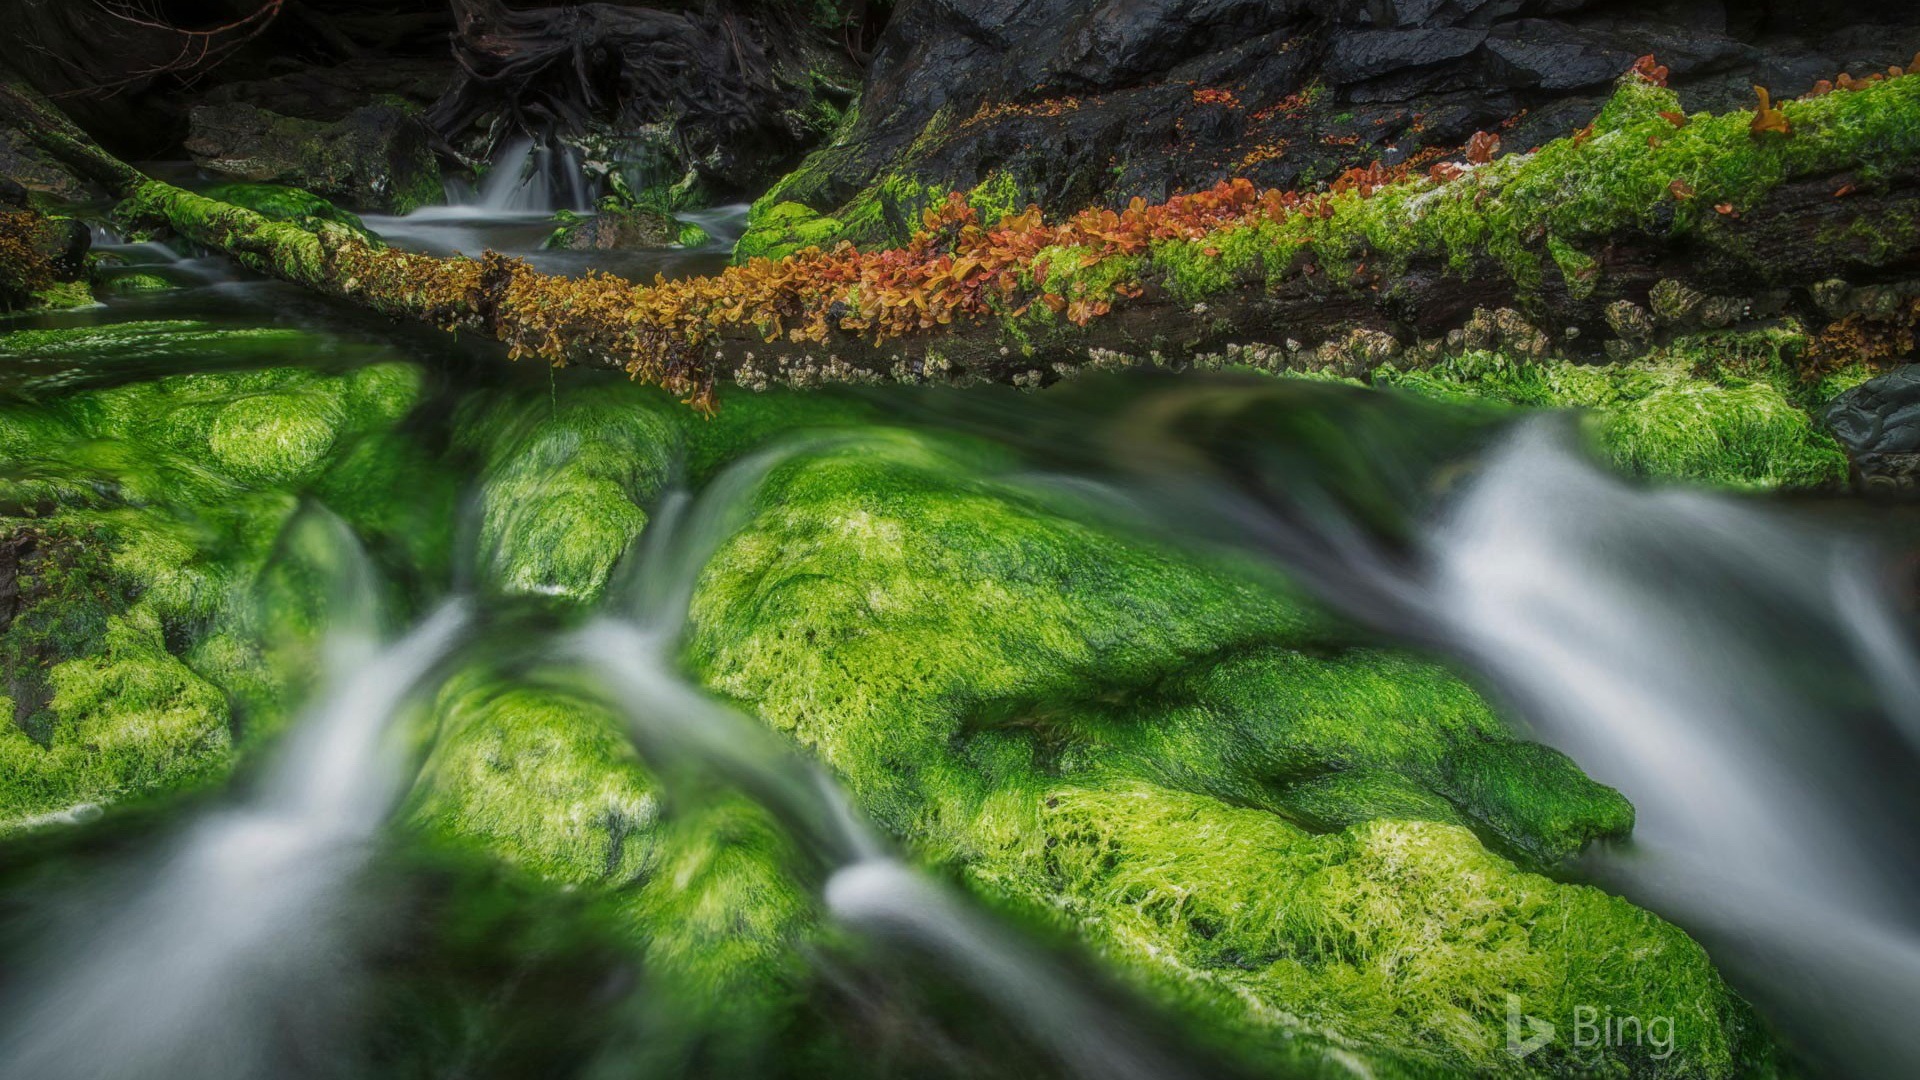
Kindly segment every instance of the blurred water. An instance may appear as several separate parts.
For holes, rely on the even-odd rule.
[[[256,787],[241,802],[213,809],[187,824],[150,865],[133,869],[125,882],[108,876],[106,892],[73,901],[68,935],[48,943],[6,1009],[0,1032],[0,1076],[58,1080],[233,1080],[285,1074],[332,1075],[346,1070],[351,1060],[340,1030],[359,972],[354,963],[355,889],[378,832],[407,779],[402,749],[389,743],[389,726],[415,685],[458,641],[469,618],[463,604],[448,604],[397,643],[383,644],[378,635],[377,584],[352,535],[335,521],[332,528],[339,568],[326,651],[326,689],[295,723]]]

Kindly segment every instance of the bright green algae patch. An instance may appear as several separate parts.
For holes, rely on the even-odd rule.
[[[166,375],[0,406],[0,532],[22,600],[0,628],[0,651],[9,661],[9,724],[0,730],[9,766],[0,785],[0,832],[72,807],[191,786],[224,775],[234,751],[278,726],[289,678],[303,677],[317,617],[301,613],[317,585],[311,574],[294,593],[269,589],[270,569],[292,558],[277,548],[309,492],[360,439],[389,432],[417,403],[423,390],[418,368],[387,362],[334,373],[308,368],[241,368]],[[293,330],[220,330],[194,322],[133,324],[0,335],[0,354],[68,365],[99,375],[326,353],[319,340]],[[423,476],[386,497],[420,506],[430,478]],[[382,500],[368,487],[348,518]]]
[[[643,964],[645,1016],[633,1022],[646,1036],[619,1052],[622,1070],[644,1063],[675,1074],[691,1059],[720,1059],[723,1075],[767,1074],[769,1044],[797,1022],[811,968],[805,945],[819,935],[815,903],[794,873],[795,856],[782,832],[764,810],[733,794],[678,799],[668,805],[609,710],[565,687],[516,681],[475,667],[449,680],[434,702],[432,747],[405,813],[411,825],[436,843],[499,860],[548,885],[595,890],[609,922]]]
[[[479,458],[481,471],[481,550],[487,585],[502,594],[549,596],[571,603],[589,603],[601,597],[614,567],[643,529],[649,517],[642,506],[660,493],[678,462],[682,419],[664,396],[627,382],[570,383],[543,393],[517,391],[475,395],[462,404],[457,420],[459,446]]]
[[[1604,365],[1515,359],[1495,353],[1470,352],[1420,371],[1376,371],[1375,382],[1449,401],[1485,401],[1531,408],[1590,410],[1585,427],[1605,457],[1616,467],[1632,475],[1746,489],[1837,487],[1847,479],[1848,463],[1837,442],[1813,421],[1813,413],[1831,397],[1834,388],[1808,384],[1792,365],[1791,351],[1801,339],[1790,333],[1755,332],[1686,338],[1634,362]]]
[[[1506,992],[1531,994],[1542,1008],[1595,1002],[1666,1011],[1685,1032],[1673,1066],[1693,1075],[1730,1076],[1770,1054],[1747,1011],[1684,934],[1623,902],[1517,870],[1474,835],[1529,862],[1548,863],[1631,827],[1631,807],[1552,750],[1515,740],[1459,679],[1432,665],[1362,647],[1252,568],[1174,552],[1068,517],[1046,497],[1000,477],[1012,463],[971,443],[878,429],[803,451],[769,477],[750,523],[722,547],[699,580],[688,660],[709,686],[742,702],[830,763],[863,808],[925,857],[952,868],[989,898],[1013,903],[1089,943],[1126,980],[1180,1006],[1225,1044],[1258,1045],[1278,1063],[1356,1055],[1387,1072],[1500,1067]],[[1578,1071],[1572,1060],[1547,1056],[1531,1062],[1555,1072]],[[1643,1072],[1661,1063],[1629,1052],[1615,1059]]]
[[[557,690],[506,683],[481,670],[450,680],[437,697],[432,748],[415,788],[409,816],[444,839],[474,846],[548,881],[619,886],[637,880],[654,855],[657,809],[654,786],[613,716],[594,703]]]

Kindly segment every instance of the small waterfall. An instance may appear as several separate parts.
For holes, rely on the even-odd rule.
[[[328,685],[294,726],[256,789],[239,804],[211,811],[185,829],[132,888],[132,898],[103,911],[73,941],[56,941],[44,972],[6,1012],[9,1022],[0,1041],[0,1074],[41,1080],[238,1080],[271,1075],[329,1075],[345,1064],[330,1031],[351,982],[352,893],[374,838],[405,783],[404,769],[388,744],[389,725],[419,680],[455,646],[469,618],[464,603],[450,603],[392,646],[381,648],[374,630],[372,573],[355,547],[327,649]]]
[[[592,185],[586,179],[579,150],[556,140],[540,142],[521,136],[504,144],[496,153],[472,200],[479,209],[491,213],[550,213],[555,210],[590,211],[593,207]]]
[[[642,542],[636,577],[626,583],[636,617],[596,621],[574,637],[569,652],[588,664],[624,717],[643,756],[669,780],[677,769],[695,768],[719,775],[767,807],[795,832],[822,866],[827,909],[846,926],[927,957],[1002,1010],[1005,1016],[1076,1075],[1089,1079],[1141,1080],[1187,1075],[1177,1063],[1126,1025],[1045,956],[891,854],[821,766],[797,754],[765,726],[706,695],[678,672],[675,661],[696,576],[719,545],[738,526],[763,478],[797,451],[822,445],[818,439],[755,455],[720,475],[697,506],[678,494],[663,505]]]

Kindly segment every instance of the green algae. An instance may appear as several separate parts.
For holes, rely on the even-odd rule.
[[[1554,751],[1515,740],[1468,687],[1437,666],[1345,644],[1346,634],[1246,567],[1173,552],[1065,517],[1043,497],[1000,478],[1011,463],[992,448],[880,429],[813,450],[775,470],[758,497],[755,518],[716,553],[695,593],[687,661],[709,687],[741,702],[829,763],[863,809],[925,858],[953,869],[991,901],[1011,903],[1089,944],[1121,978],[1182,1009],[1215,1038],[1282,1061],[1361,1059],[1390,1072],[1497,1067],[1505,993],[1523,993],[1534,1013],[1591,1002],[1676,1016],[1684,1072],[1728,1077],[1772,1052],[1695,944],[1653,916],[1592,890],[1557,885],[1516,868],[1468,831],[1527,861],[1547,864],[1631,827],[1631,807]],[[1579,1071],[1577,1063],[1549,1056],[1535,1062],[1554,1074]],[[1628,1072],[1657,1064],[1629,1054],[1617,1060]]]
[[[457,423],[461,448],[478,456],[481,464],[480,543],[488,587],[505,594],[555,597],[564,603],[587,604],[602,596],[613,568],[648,522],[642,505],[658,495],[676,466],[682,441],[679,420],[666,398],[630,383],[571,384],[548,393],[477,394],[463,403]]]
[[[1134,770],[1168,786],[1203,792],[1237,805],[1260,807],[1321,832],[1369,820],[1406,817],[1472,826],[1500,847],[1547,866],[1575,854],[1596,838],[1623,838],[1632,828],[1633,810],[1619,794],[1586,778],[1568,758],[1548,748],[1517,742],[1473,689],[1442,667],[1370,648],[1325,654],[1264,650],[1235,657],[1158,688],[1154,697],[1088,727],[1102,759],[1130,758]]]
[[[156,617],[134,613],[107,616],[96,653],[56,663],[45,673],[52,690],[40,742],[19,726],[0,723],[0,776],[0,833],[31,826],[39,819],[82,805],[107,803],[136,793],[178,790],[205,782],[225,772],[230,744],[227,703],[221,691],[204,681],[166,650]],[[9,713],[19,705],[9,700]]]
[[[1793,340],[1759,333],[1686,338],[1639,361],[1601,366],[1561,361],[1533,361],[1474,351],[1419,372],[1376,372],[1376,382],[1444,400],[1489,401],[1531,408],[1592,410],[1585,426],[1604,458],[1631,475],[1741,489],[1812,488],[1836,486],[1846,481],[1847,461],[1837,443],[1813,421],[1809,409],[1825,391],[1805,387],[1778,350]]]
[[[331,202],[300,188],[277,184],[257,183],[230,183],[209,188],[203,193],[206,198],[251,210],[273,221],[292,223],[312,230],[321,222],[342,227],[367,241],[378,242],[377,236],[367,228],[359,216],[336,206]]]
[[[307,368],[239,368],[164,375],[0,406],[0,448],[8,462],[0,490],[0,535],[30,556],[33,601],[0,627],[0,647],[34,676],[12,679],[7,693],[18,716],[6,731],[21,770],[0,788],[9,819],[191,786],[223,773],[237,749],[277,728],[290,692],[311,669],[324,614],[307,610],[327,589],[315,572],[302,571],[280,586],[295,556],[281,546],[309,488],[334,469],[345,447],[390,430],[421,398],[421,378],[412,365],[374,364],[336,373]],[[282,360],[288,352],[324,352],[310,336],[290,331],[225,331],[198,322],[133,324],[0,335],[0,354],[133,375],[148,368]],[[356,507],[419,501],[420,481],[394,477],[384,493],[363,489]]]
[[[1527,1060],[1529,1075],[1585,1075],[1595,1067],[1621,1075],[1752,1076],[1772,1063],[1754,1016],[1725,986],[1698,945],[1656,917],[1595,889],[1561,885],[1511,867],[1461,828],[1428,822],[1380,820],[1318,837],[1260,811],[1134,782],[1049,785],[1019,808],[1020,827],[1004,829],[1013,841],[970,871],[984,890],[1028,898],[1034,910],[1077,927],[1095,949],[1134,981],[1252,1039],[1269,1025],[1296,1028],[1389,1064],[1388,1072],[1516,1074],[1504,1040],[1507,995],[1518,997],[1525,1011],[1571,1028],[1575,1007],[1672,1020],[1675,1035],[1671,1060],[1651,1047],[1622,1046],[1585,1061],[1563,1043]]]
[[[406,816],[446,842],[472,846],[544,880],[561,883],[620,886],[637,880],[653,859],[658,799],[652,782],[613,716],[603,708],[562,691],[500,682],[488,672],[471,672],[448,682],[436,698],[433,746],[417,781]]]

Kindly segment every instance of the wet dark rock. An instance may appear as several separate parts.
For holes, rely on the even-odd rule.
[[[1853,462],[1856,486],[1868,491],[1910,494],[1920,492],[1920,364],[1912,364],[1869,381],[1840,395],[1827,409],[1824,419]]]
[[[987,0],[977,3],[903,3],[880,40],[857,116],[777,189],[763,211],[788,203],[842,220],[844,236],[857,241],[896,238],[928,201],[1010,177],[1021,205],[1033,201],[1057,215],[1140,196],[1152,201],[1239,175],[1277,188],[1311,184],[1372,160],[1403,161],[1427,147],[1456,149],[1478,130],[1500,131],[1507,149],[1522,151],[1580,127],[1592,117],[1616,78],[1642,54],[1658,55],[1690,110],[1750,103],[1756,82],[1783,94],[1801,94],[1820,77],[1907,62],[1920,47],[1920,7],[1836,0],[1670,0],[1271,0]]]
[[[357,109],[380,104],[423,110],[440,97],[454,76],[455,66],[450,57],[425,58],[383,57],[347,61],[331,67],[305,67],[266,79],[226,83],[208,91],[201,103],[212,105],[250,105],[289,117],[330,122],[341,121]]]
[[[199,105],[190,112],[192,130],[185,147],[200,166],[223,177],[257,183],[273,183],[298,187],[357,210],[401,214],[441,198],[442,184],[431,132],[414,113],[390,104],[359,107],[333,123],[283,115],[245,103]]]

